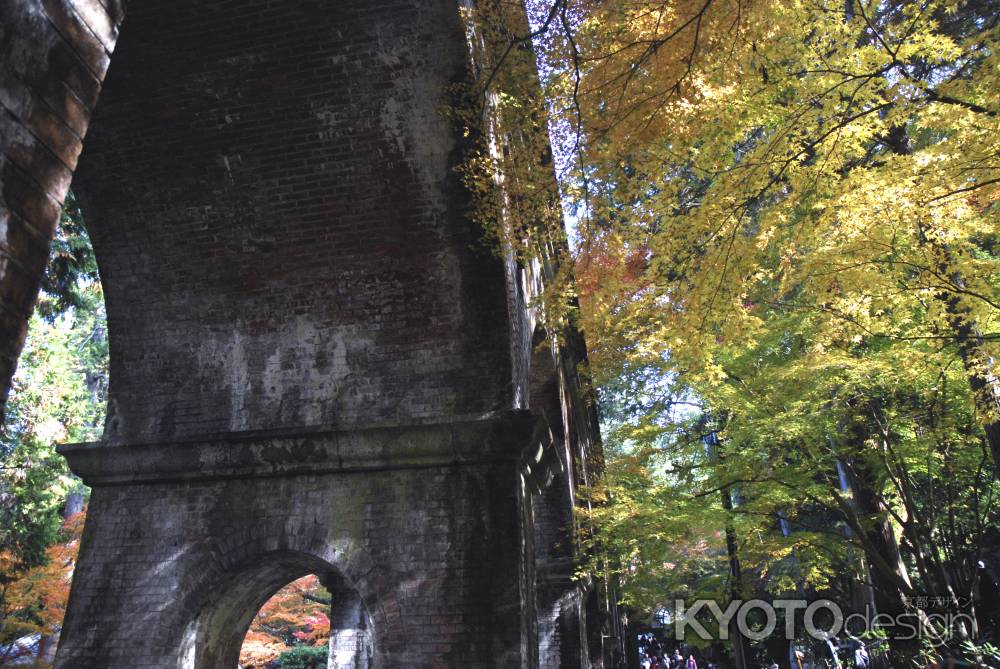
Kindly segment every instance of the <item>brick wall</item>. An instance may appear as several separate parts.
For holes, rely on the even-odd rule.
[[[268,0],[220,3],[182,0],[136,3],[130,12],[74,184],[94,243],[106,288],[111,344],[111,384],[107,441],[137,441],[216,432],[312,425],[398,424],[511,407],[510,349],[503,268],[464,215],[466,199],[453,168],[459,159],[461,132],[443,116],[453,85],[465,75],[465,50],[457,4],[450,0],[413,0],[274,3]]]
[[[72,176],[115,42],[123,12],[121,0],[19,0],[0,3],[0,414],[6,397],[48,256],[49,244]]]
[[[0,4],[0,329],[0,382],[10,378],[58,213],[99,93],[101,97],[74,182],[95,247],[106,291],[111,341],[111,395],[104,443],[66,449],[72,467],[95,487],[58,659],[60,667],[214,667],[229,662],[258,599],[307,571],[337,573],[359,594],[372,621],[375,666],[447,667],[590,666],[584,637],[601,631],[581,621],[584,591],[571,584],[565,569],[576,554],[566,535],[575,484],[588,481],[599,449],[593,410],[575,367],[586,355],[575,332],[554,350],[532,351],[540,321],[530,306],[545,272],[500,260],[465,215],[467,198],[453,169],[461,160],[463,134],[442,112],[466,71],[465,35],[455,0],[253,0],[134,2],[121,40],[119,0],[22,0]],[[497,454],[488,440],[460,435],[454,426],[471,417],[498,426],[513,446]],[[528,437],[499,417],[511,408],[531,408],[547,428]],[[377,426],[394,431],[392,439],[373,438],[368,431]]]
[[[56,666],[70,669],[158,668],[214,669],[235,666],[235,657],[251,616],[272,592],[303,574],[333,572],[358,592],[373,622],[374,667],[446,668],[467,667],[506,669],[523,665],[520,619],[516,461],[451,464],[417,468],[195,481],[95,487]]]

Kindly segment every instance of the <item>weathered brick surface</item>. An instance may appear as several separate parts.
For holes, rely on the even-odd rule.
[[[359,592],[373,623],[374,667],[519,667],[518,525],[516,515],[516,469],[512,463],[450,466],[390,471],[241,479],[218,482],[99,487],[93,492],[83,546],[56,666],[78,669],[197,667],[207,669],[235,666],[236,653],[250,617],[271,593],[305,573],[334,571]],[[185,634],[201,620],[204,626],[196,633],[199,661],[181,665]]]
[[[250,617],[273,591],[306,572],[338,581],[346,598],[335,648],[373,647],[372,667],[600,667],[600,628],[581,621],[589,591],[568,579],[577,548],[568,532],[575,485],[589,481],[597,445],[593,411],[576,376],[580,343],[532,352],[544,334],[530,305],[543,278],[540,267],[524,268],[483,248],[454,168],[461,158],[462,134],[441,111],[465,73],[465,42],[457,0],[263,0],[136,2],[120,37],[121,0],[19,0],[0,7],[0,383],[12,374],[58,212],[72,176],[96,250],[107,297],[112,360],[109,413],[103,443],[65,449],[71,466],[95,488],[56,665],[65,669],[136,667],[231,668]],[[95,124],[80,155],[93,109]]]
[[[568,493],[568,480],[566,476],[557,476],[547,488],[539,492],[532,503],[535,510],[533,530],[535,550],[536,582],[535,595],[536,601],[537,637],[539,649],[539,666],[552,669],[585,666],[587,659],[583,637],[585,630],[579,605],[585,593],[575,578],[575,549],[572,531],[572,499]]]
[[[47,258],[49,242],[74,169],[116,37],[121,14],[116,2],[102,3],[97,0],[20,0],[0,3],[0,412],[5,401]]]
[[[402,423],[507,408],[513,403],[504,267],[489,251],[477,247],[477,231],[464,215],[464,196],[455,173],[460,133],[442,114],[452,84],[464,74],[464,40],[454,0],[273,3],[268,0],[215,3],[183,1],[137,3],[130,10],[75,183],[105,278],[111,341],[111,412],[105,439],[125,442],[214,432],[323,424],[340,426]]]

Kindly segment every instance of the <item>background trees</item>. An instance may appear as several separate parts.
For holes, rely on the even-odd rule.
[[[510,5],[484,3],[475,36],[493,47],[475,93],[498,115],[465,170],[483,219],[523,262],[562,240],[562,203],[571,213],[578,285],[555,281],[545,295],[547,319],[575,319],[585,330],[608,433],[607,484],[590,491],[587,540],[598,569],[619,574],[626,603],[646,614],[678,596],[824,593],[891,612],[933,612],[914,603],[921,594],[976,616],[987,633],[979,560],[996,565],[1000,548],[996,502],[1000,457],[1000,392],[994,367],[1000,338],[998,58],[1000,4],[993,0],[730,0],[622,1],[558,0],[530,5],[531,26],[512,21]],[[103,340],[93,268],[77,217],[67,216],[46,288],[13,395],[0,484],[0,584],[11,584],[41,562],[59,527],[61,497],[71,483],[50,448],[53,441],[90,439],[101,419],[90,403],[103,396]],[[471,135],[480,125],[481,105],[468,118]],[[543,102],[532,93],[539,75],[545,87]],[[897,647],[904,661],[917,649]]]
[[[30,633],[42,633],[43,639],[56,633],[61,622],[83,519],[84,487],[71,476],[62,457],[55,453],[56,443],[96,440],[103,425],[107,384],[107,344],[103,298],[93,255],[78,211],[69,197],[53,246],[53,255],[10,394],[4,430],[0,437],[0,647]]]
[[[2,587],[3,617],[0,622],[0,667],[19,659],[23,648],[14,643],[29,638],[37,648],[38,667],[49,666],[65,613],[73,571],[76,561],[86,512],[80,511],[68,517],[63,523],[54,543],[46,548],[44,559],[35,566],[17,573],[17,578],[4,583]]]
[[[561,195],[575,230],[580,310],[562,284],[547,299],[584,327],[610,436],[609,483],[594,494],[592,547],[598,563],[609,561],[623,578],[625,600],[647,614],[677,593],[706,592],[724,598],[761,589],[773,596],[819,589],[857,600],[850,583],[868,583],[881,612],[928,614],[914,603],[919,594],[946,601],[948,608],[972,613],[981,560],[996,562],[999,390],[993,367],[997,352],[1000,291],[997,256],[1000,155],[997,42],[1000,7],[993,1],[799,1],[725,0],[610,2],[562,0],[535,5],[532,31],[507,40],[534,40],[548,113],[520,102],[531,74],[510,55],[483,83],[512,128],[550,128]],[[561,220],[552,210],[558,199],[538,175],[551,161],[533,142],[514,142],[500,136],[469,170],[474,180],[492,172],[505,183],[503,235],[525,259]],[[733,584],[732,547],[738,548],[744,583]],[[917,650],[896,646],[900,662]]]
[[[320,585],[316,575],[309,575],[295,581],[282,589],[267,601],[252,621],[240,653],[240,664],[247,669],[270,667],[277,659],[281,668],[313,667],[326,667],[327,647],[330,631],[329,613],[331,602],[330,594]]]

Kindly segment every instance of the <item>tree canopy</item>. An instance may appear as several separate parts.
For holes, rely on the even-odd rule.
[[[531,28],[503,29],[503,8],[482,19],[498,56],[477,85],[501,120],[465,171],[485,196],[483,221],[522,259],[543,257],[569,211],[577,284],[557,283],[545,297],[549,317],[575,319],[588,339],[592,378],[601,396],[609,455],[607,480],[591,493],[589,547],[595,563],[620,575],[624,601],[647,616],[678,594],[843,593],[870,581],[881,611],[912,611],[915,594],[940,595],[953,610],[969,610],[980,578],[977,562],[996,553],[1000,464],[1000,389],[993,365],[998,352],[1000,195],[999,4],[987,1],[764,0],[618,1],[561,0],[530,4]],[[544,101],[526,103],[540,78]],[[554,159],[532,133],[552,138]]]

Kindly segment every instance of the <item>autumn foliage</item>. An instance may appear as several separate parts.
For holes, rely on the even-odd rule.
[[[65,613],[73,571],[75,566],[86,512],[80,512],[66,519],[62,526],[60,540],[47,549],[45,563],[22,572],[8,584],[0,584],[0,623],[0,647],[6,648],[15,641],[34,634],[39,634],[50,643],[58,636]],[[9,649],[7,658],[0,654],[0,666],[14,658],[15,650]],[[8,573],[5,568],[10,556],[0,555],[0,572]]]
[[[555,0],[529,3],[530,26],[511,26],[502,3],[483,3],[482,33],[496,55],[476,89],[499,120],[464,172],[483,200],[481,219],[524,264],[549,262],[568,212],[577,282],[555,282],[541,299],[546,320],[574,320],[586,333],[591,378],[601,399],[607,462],[605,481],[592,490],[582,518],[593,572],[617,575],[625,603],[639,616],[650,616],[676,596],[730,598],[831,595],[848,602],[870,596],[880,612],[912,611],[918,595],[931,595],[970,615],[984,574],[977,561],[997,552],[1000,484],[1000,135],[1000,4],[994,0]],[[974,638],[968,628],[926,653],[962,653],[957,640]],[[908,666],[918,649],[890,641],[898,666]],[[540,78],[545,97],[528,103]],[[554,152],[533,134],[553,139]]]
[[[330,632],[330,623],[327,613],[330,607],[330,597],[314,575],[309,575],[294,581],[280,590],[265,603],[253,620],[240,653],[240,663],[246,669],[264,669],[291,648],[302,645],[323,647],[327,645]]]
[[[57,641],[65,611],[85,518],[85,511],[69,517],[62,526],[60,540],[46,549],[46,563],[21,572],[7,584],[0,584],[1,617],[0,648],[10,648],[5,656],[0,650],[0,668],[15,659],[21,653],[12,643],[40,633],[44,649]],[[269,599],[253,619],[241,650],[240,663],[246,669],[261,669],[268,667],[286,651],[299,646],[326,647],[330,631],[330,622],[327,615],[330,605],[329,596],[313,574],[286,585]],[[10,556],[0,554],[0,567],[11,562]]]

